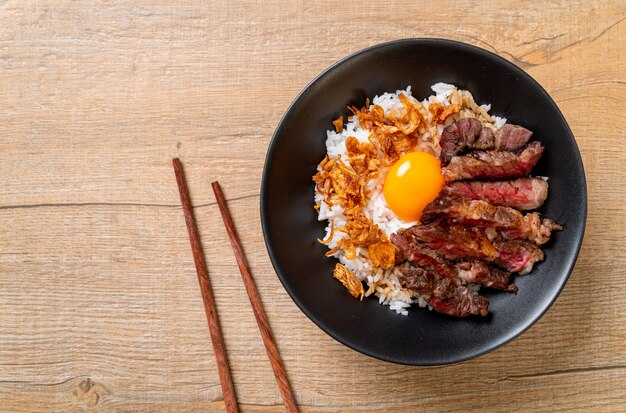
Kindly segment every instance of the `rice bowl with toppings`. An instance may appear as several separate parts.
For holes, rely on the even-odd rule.
[[[430,87],[434,93],[421,101],[412,96],[411,87],[391,93],[376,96],[362,108],[349,107],[353,114],[345,123],[342,117],[333,122],[334,130],[327,130],[325,159],[318,165],[318,172],[314,177],[316,188],[314,198],[319,221],[327,221],[324,240],[318,240],[329,248],[327,256],[336,258],[339,262],[334,272],[335,278],[342,282],[356,299],[375,295],[379,302],[400,314],[407,315],[412,304],[425,308],[429,304],[418,292],[402,287],[398,271],[410,265],[406,262],[396,266],[396,248],[390,240],[393,233],[415,226],[419,221],[400,218],[389,206],[384,193],[386,177],[394,164],[405,155],[416,152],[429,154],[438,159],[442,150],[440,142],[444,128],[461,119],[476,119],[486,128],[495,133],[506,124],[507,119],[489,114],[490,104],[478,105],[470,92],[445,83],[436,83]],[[424,205],[431,203],[438,192],[424,199]],[[468,288],[478,290],[479,286],[469,283]],[[350,277],[356,277],[359,283],[351,282]]]
[[[268,253],[279,280],[300,310],[331,337],[356,351],[390,362],[413,365],[435,365],[459,362],[484,354],[518,337],[542,316],[555,301],[572,271],[583,238],[587,205],[584,170],[575,139],[558,107],[543,88],[525,72],[501,57],[472,45],[441,39],[405,39],[371,47],[347,57],[320,74],[296,97],[276,127],[267,152],[261,187],[261,222]],[[364,297],[368,284],[353,277],[363,288],[363,299],[355,299],[333,275],[338,259],[324,256],[330,249],[316,241],[328,239],[328,220],[319,220],[313,198],[317,183],[310,180],[326,155],[327,130],[333,128],[333,120],[343,114],[342,127],[351,121],[346,104],[364,108],[367,99],[411,85],[411,94],[419,100],[431,96],[431,86],[440,80],[471,91],[478,105],[490,102],[492,110],[487,113],[506,117],[507,121],[496,134],[515,124],[531,128],[536,138],[525,147],[505,154],[496,147],[480,149],[466,148],[448,161],[439,159],[446,178],[445,188],[451,187],[460,192],[472,190],[481,195],[515,194],[506,199],[517,211],[534,211],[556,219],[567,226],[544,245],[545,259],[527,276],[521,276],[529,267],[521,266],[511,273],[518,288],[517,294],[504,293],[477,280],[481,288],[476,294],[489,301],[488,316],[460,319],[442,309],[435,300],[443,296],[415,290],[416,283],[402,284],[403,272],[419,268],[401,251],[404,262],[395,264],[401,287],[414,295],[413,304],[423,298],[433,311],[412,304],[406,316],[379,304],[376,294]],[[418,230],[421,237],[439,253],[451,253],[453,247],[479,247],[475,240],[460,246],[457,238],[436,247],[426,236],[441,235],[431,223],[423,223],[448,204],[432,202],[422,214],[419,227],[401,229],[389,239],[393,244],[395,235]],[[502,269],[502,256],[493,259],[494,242],[507,242],[514,235],[507,223],[506,232],[496,228],[502,238],[493,240],[477,259],[492,268]],[[455,266],[455,276],[466,291],[471,274],[459,259],[447,261]],[[533,191],[538,181],[549,182],[549,198],[518,197]],[[498,178],[474,178],[496,169],[479,171],[489,161],[498,166]],[[487,230],[483,224],[463,222],[468,234]],[[528,161],[533,161],[543,148],[545,153],[530,175]],[[518,238],[506,246],[520,245],[531,240]],[[501,199],[489,198],[493,206],[504,205]],[[459,219],[462,209],[447,211]],[[476,120],[470,117],[445,126]],[[515,176],[504,177],[501,172],[515,172]],[[352,153],[360,158],[363,162],[370,156]],[[339,232],[354,229],[337,226]],[[446,139],[442,135],[439,144],[445,146]],[[443,216],[441,222],[452,221]],[[355,285],[349,278],[345,284]],[[510,168],[516,161],[518,169]],[[340,174],[342,167],[332,173]]]

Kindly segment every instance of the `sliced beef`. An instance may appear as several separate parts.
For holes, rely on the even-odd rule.
[[[473,145],[473,149],[482,150],[489,150],[495,148],[495,137],[494,133],[491,128],[483,127],[481,132],[477,140]]]
[[[469,259],[478,259],[494,263],[508,271],[526,273],[530,272],[536,262],[543,260],[544,255],[540,248],[535,244],[527,241],[517,240],[510,241],[506,240],[499,240],[491,241],[485,229],[479,228],[470,228],[459,225],[451,225],[441,220],[425,225],[418,225],[397,232],[408,236],[430,248],[435,250],[443,256],[450,260],[465,261]]]
[[[470,283],[482,285],[487,287],[514,293],[517,293],[518,288],[515,284],[511,284],[512,273],[507,271],[502,270],[477,260],[467,262],[463,262],[456,264],[457,276],[463,283],[468,284]]]
[[[504,206],[495,206],[485,201],[472,199],[447,192],[443,192],[439,197],[425,208],[421,217],[421,222],[428,223],[442,218],[463,225],[476,226],[500,230],[503,237],[507,239],[528,239],[540,245],[546,243],[550,238],[552,230],[558,230],[562,228],[549,219],[542,220],[537,212],[522,215],[517,209]]]
[[[441,276],[445,278],[458,280],[463,284],[473,283],[496,289],[512,292],[517,292],[517,287],[514,285],[510,285],[511,273],[500,270],[481,261],[476,260],[454,264],[443,257],[436,251],[427,247],[420,243],[414,241],[410,234],[404,233],[391,234],[391,240],[402,253],[405,260],[416,266],[422,267],[428,270],[436,272]]]
[[[517,272],[523,275],[528,273],[532,270],[535,263],[544,260],[544,253],[538,246],[528,241],[516,240],[511,241],[497,240],[494,245],[498,253],[494,263],[501,267],[513,272]]]
[[[447,258],[452,259],[462,259],[471,258],[482,259],[488,261],[493,261],[497,256],[497,250],[487,235],[484,229],[478,228],[471,228],[459,225],[449,225],[442,221],[436,221],[427,225],[416,225],[400,232],[408,233],[417,241],[422,242],[426,246],[435,250]]]
[[[395,233],[391,234],[389,238],[392,243],[396,246],[396,265],[401,264],[409,260],[406,258],[409,256],[410,252],[411,245],[413,244],[414,240],[410,234],[406,229],[400,229]]]
[[[501,231],[501,235],[506,239],[510,240],[521,239],[527,239],[536,243],[539,245],[545,244],[550,238],[553,231],[561,231],[563,227],[551,219],[545,218],[541,220],[540,213],[535,212],[524,215],[525,226],[514,226],[506,230]]]
[[[495,136],[495,150],[512,151],[516,151],[522,148],[529,140],[532,135],[531,131],[521,126],[510,124],[506,124],[500,129],[499,129]]]
[[[498,180],[523,177],[528,175],[534,166],[542,156],[544,149],[540,142],[535,141],[528,144],[520,154],[506,151],[477,151],[461,156],[454,156],[446,167],[444,167],[442,172],[447,182],[472,179],[489,179]]]
[[[483,128],[482,124],[478,119],[466,118],[455,122],[443,129],[440,142],[442,150],[441,149],[440,159],[444,165],[448,163],[452,157],[466,148],[471,147],[480,135]]]
[[[507,206],[522,210],[531,210],[539,208],[546,200],[548,193],[548,184],[546,180],[539,178],[522,178],[517,180],[505,181],[460,181],[451,183],[445,187],[446,191],[470,198],[476,200],[482,200],[497,206]]]
[[[404,259],[414,265],[417,265],[438,273],[445,278],[454,279],[457,277],[457,271],[453,265],[440,256],[436,251],[421,244],[414,242],[411,236],[406,233],[397,233],[391,235],[390,239],[393,244],[402,252]]]
[[[447,165],[451,161],[452,157],[463,152],[468,149],[508,151],[512,152],[517,151],[526,145],[532,135],[531,131],[518,125],[506,124],[494,135],[493,131],[488,127],[484,127],[479,120],[471,118],[467,118],[456,121],[445,128],[442,133],[440,142],[442,150],[440,155],[440,159],[443,165]]]
[[[418,292],[435,311],[458,317],[466,317],[472,315],[477,315],[486,316],[488,312],[489,301],[484,297],[479,295],[466,287],[456,285],[453,280],[442,277],[435,272],[426,270],[419,268],[409,268],[400,270],[399,278],[401,285],[405,288]]]

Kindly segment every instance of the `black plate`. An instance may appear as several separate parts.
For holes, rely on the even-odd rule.
[[[272,263],[285,289],[304,313],[323,330],[342,343],[360,352],[386,361],[415,365],[434,365],[458,362],[484,354],[514,339],[537,321],[556,299],[572,271],[583,238],[586,216],[586,184],[582,162],[574,137],[559,109],[543,88],[524,71],[497,55],[470,45],[442,39],[407,39],[375,46],[356,53],[335,64],[320,75],[300,93],[279,124],[270,144],[266,159],[261,191],[261,220],[266,243]],[[412,86],[413,95],[421,99],[431,94],[430,85],[445,81],[470,91],[478,103],[492,103],[491,113],[506,117],[508,121],[529,128],[546,147],[546,154],[532,173],[549,177],[550,193],[542,212],[565,226],[545,248],[546,258],[528,277],[517,277],[518,295],[487,291],[490,302],[490,316],[483,318],[457,319],[413,306],[407,316],[399,315],[373,298],[356,301],[331,274],[337,260],[323,257],[327,248],[315,242],[324,235],[325,222],[317,221],[313,203],[314,188],[311,178],[316,173],[316,166],[325,155],[325,132],[339,114],[348,115],[345,105],[363,106],[367,97]]]

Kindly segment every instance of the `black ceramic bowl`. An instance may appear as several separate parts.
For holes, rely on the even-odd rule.
[[[274,267],[284,287],[301,310],[323,330],[340,342],[360,352],[386,361],[415,365],[434,365],[458,362],[481,355],[506,343],[518,336],[539,319],[556,299],[572,271],[583,238],[586,216],[586,185],[582,161],[573,135],[557,106],[543,88],[524,71],[497,55],[467,44],[442,39],[407,39],[375,46],[356,53],[333,65],[309,84],[295,100],[279,124],[268,149],[261,189],[261,220],[267,248]],[[526,126],[546,146],[546,153],[532,174],[549,177],[550,194],[541,211],[565,226],[545,248],[546,257],[529,276],[515,278],[520,291],[517,295],[483,290],[490,301],[490,317],[457,319],[413,306],[407,316],[398,315],[372,297],[361,302],[352,298],[331,273],[337,260],[325,257],[326,247],[315,241],[323,237],[325,223],[317,221],[313,203],[314,186],[311,179],[325,153],[325,130],[332,128],[331,121],[341,115],[348,116],[346,105],[364,106],[365,98],[411,86],[413,95],[421,99],[431,94],[430,84],[446,82],[470,91],[478,103],[492,103],[491,113],[506,117],[509,122]]]

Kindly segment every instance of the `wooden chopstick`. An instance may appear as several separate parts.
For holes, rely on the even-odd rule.
[[[279,388],[285,405],[289,413],[295,413],[299,412],[295,399],[274,339],[270,327],[266,314],[263,308],[261,300],[248,266],[238,236],[219,183],[216,181],[211,184],[232,246],[255,317]]]
[[[196,224],[193,209],[191,205],[188,189],[182,164],[179,159],[175,157],[173,164],[188,232],[205,310],[212,342],[226,409],[227,413],[240,413],[226,352],[222,333],[217,315],[217,311],[210,283],[202,246]]]

